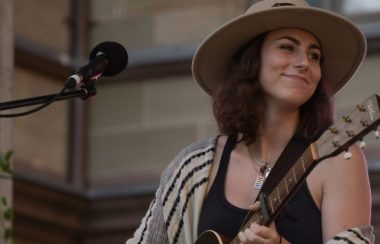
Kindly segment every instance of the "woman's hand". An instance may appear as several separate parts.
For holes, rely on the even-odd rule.
[[[275,225],[273,224],[269,227],[257,224],[256,222],[255,222],[250,225],[250,227],[240,232],[239,232],[238,236],[241,242],[245,244],[280,244],[282,240],[281,236],[280,236],[276,230]],[[254,212],[260,209],[260,204],[259,202],[255,202],[255,203],[249,206],[250,211]]]

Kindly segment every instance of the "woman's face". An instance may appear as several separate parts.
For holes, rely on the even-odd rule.
[[[321,69],[320,65],[321,57],[321,48],[317,39],[310,33],[300,29],[292,28],[285,28],[269,32],[263,43],[261,54],[261,67],[259,79],[261,85],[265,93],[265,98],[267,103],[274,102],[283,106],[291,106],[297,108],[306,102],[313,94],[321,78]]]

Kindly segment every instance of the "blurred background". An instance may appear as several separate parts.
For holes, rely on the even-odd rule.
[[[0,84],[3,94],[2,99],[19,99],[56,93],[61,89],[66,78],[87,62],[89,53],[94,46],[103,41],[115,41],[123,44],[129,54],[129,65],[121,74],[110,78],[100,78],[97,85],[97,95],[85,101],[78,99],[58,102],[32,115],[8,120],[0,119],[0,137],[8,141],[7,148],[14,150],[13,205],[16,217],[13,223],[14,238],[18,244],[29,243],[123,243],[135,230],[153,197],[162,170],[184,146],[217,133],[210,107],[210,99],[192,79],[190,66],[193,54],[202,39],[219,25],[243,12],[255,1],[242,0],[14,0],[0,0],[2,8],[0,19],[8,32],[1,31],[2,42],[12,40],[11,50],[5,45],[0,46],[2,55],[0,62],[6,62],[5,53],[14,58],[14,66],[7,70],[9,79],[3,79]],[[336,96],[336,110],[338,115],[351,111],[356,105],[374,93],[380,93],[379,73],[380,61],[380,0],[308,0],[310,4],[340,13],[355,21],[363,29],[368,41],[368,55],[358,73]],[[373,225],[380,225],[380,142],[371,134],[366,137],[367,146],[365,150],[372,187],[373,203]],[[380,241],[380,230],[376,228],[377,236]]]

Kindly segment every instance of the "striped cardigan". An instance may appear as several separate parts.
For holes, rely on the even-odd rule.
[[[143,219],[141,224],[135,233],[133,238],[127,241],[127,244],[134,243],[194,243],[197,237],[197,231],[198,221],[203,201],[206,194],[206,190],[211,164],[213,160],[216,142],[216,137],[193,144],[187,147],[167,166],[162,175],[159,187],[146,215]]]
[[[162,174],[159,186],[147,212],[140,225],[131,239],[127,240],[126,244],[145,243],[154,243],[161,244],[170,243],[191,244],[195,242],[198,236],[197,230],[199,218],[206,192],[207,185],[216,146],[217,137],[213,137],[193,144],[183,149],[171,163],[166,168]],[[364,226],[348,230],[339,234],[327,243],[329,244],[338,243],[373,243],[374,239],[371,226]],[[359,241],[363,239],[365,242]]]

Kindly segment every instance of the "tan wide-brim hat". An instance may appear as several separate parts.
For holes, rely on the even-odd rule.
[[[335,93],[345,85],[347,81],[351,78],[362,62],[366,52],[366,40],[361,30],[347,18],[326,10],[309,6],[307,2],[302,0],[263,0],[251,6],[244,14],[229,21],[212,33],[201,43],[194,56],[192,66],[193,77],[199,84],[204,91],[211,95],[221,83],[225,81],[226,74],[232,56],[240,47],[248,42],[258,35],[265,32],[281,28],[299,28],[314,34],[319,41],[321,45],[323,60],[323,71],[322,78],[331,83],[332,91]]]

